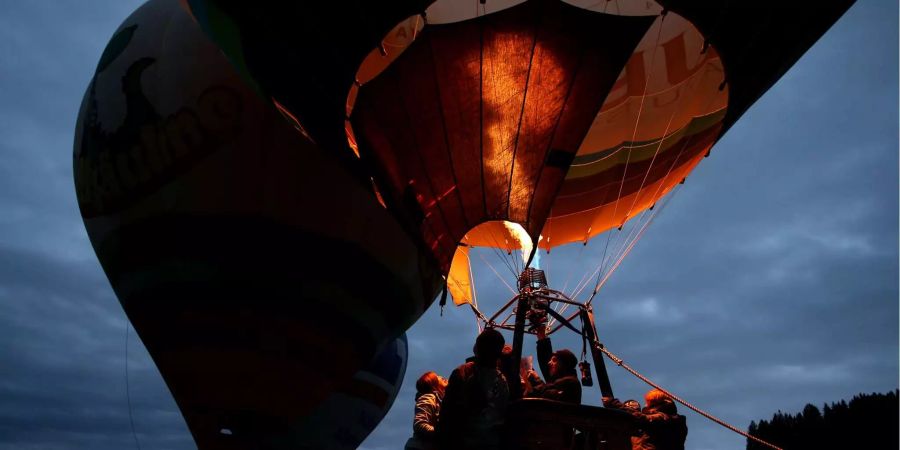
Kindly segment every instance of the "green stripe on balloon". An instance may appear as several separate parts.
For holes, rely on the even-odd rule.
[[[188,4],[193,16],[200,26],[220,48],[235,70],[244,81],[262,98],[267,98],[262,89],[251,75],[247,67],[243,49],[241,34],[236,24],[218,7],[214,4],[205,0],[188,0]]]

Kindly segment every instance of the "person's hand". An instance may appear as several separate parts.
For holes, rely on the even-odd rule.
[[[619,400],[615,398],[611,397],[602,397],[602,402],[605,407],[610,408],[618,408],[621,404]]]

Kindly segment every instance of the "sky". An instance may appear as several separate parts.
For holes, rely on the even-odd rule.
[[[742,429],[779,411],[798,413],[808,402],[818,406],[863,392],[884,392],[898,388],[898,11],[896,1],[860,0],[723,138],[682,187],[595,300],[600,339],[630,365],[678,395]],[[104,46],[119,23],[141,3],[136,1],[48,2],[17,2],[0,0],[0,222],[0,449],[187,449],[196,448],[168,390],[126,318],[90,246],[75,198],[70,157],[78,106]],[[407,333],[410,345],[407,375],[393,408],[360,448],[369,450],[401,448],[411,431],[415,379],[429,369],[446,375],[469,354],[477,330],[469,310],[432,306]],[[689,450],[743,449],[745,439],[681,407],[689,422]],[[593,242],[581,251],[557,252],[544,259],[552,282],[596,265],[599,254]],[[488,310],[511,295],[486,267],[476,271],[480,303]],[[620,398],[641,398],[648,388],[622,369],[607,364],[613,388]],[[570,335],[554,337],[556,347],[580,347]],[[585,403],[598,404],[597,387],[584,390]],[[525,350],[533,352],[534,340],[526,338]]]

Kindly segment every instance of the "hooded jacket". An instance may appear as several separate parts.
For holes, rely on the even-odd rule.
[[[538,382],[540,380],[531,380],[533,385],[533,390],[530,394],[530,396],[577,404],[581,404],[582,390],[581,383],[574,371],[554,377],[551,376],[549,370],[549,361],[554,354],[550,338],[545,338],[537,341],[537,353],[539,366],[546,382],[542,383]]]

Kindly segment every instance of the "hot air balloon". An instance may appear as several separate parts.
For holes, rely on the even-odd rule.
[[[302,445],[312,448],[343,449],[356,449],[374,429],[390,409],[399,392],[406,371],[408,356],[408,343],[405,333],[386,347],[365,367],[354,375],[350,381],[342,385],[321,404],[314,411],[304,422],[299,432],[304,438]]]
[[[574,316],[554,318],[561,324],[577,316],[590,325],[590,301],[665,203],[726,130],[843,14],[853,1],[818,4],[696,0],[565,2],[559,0],[479,1],[468,16],[449,4],[424,0],[306,2],[186,0],[190,16],[153,0],[122,25],[102,57],[82,109],[74,162],[79,201],[94,246],[125,309],[164,375],[200,448],[225,446],[239,437],[262,447],[286,448],[304,441],[299,431],[311,411],[420,315],[438,292],[441,278],[457,304],[471,304],[484,322],[504,327],[503,308],[491,317],[477,309],[468,264],[468,250],[476,246],[523,253],[519,293],[548,288],[539,273],[528,270],[538,251],[585,243],[599,235],[628,227],[583,287],[594,285]],[[232,68],[197,58],[201,40],[181,36],[195,32],[194,21],[226,56]],[[511,325],[520,352],[527,296],[516,296],[519,311]],[[296,393],[298,376],[323,386],[311,399]],[[329,374],[311,374],[303,369],[322,357],[330,363]],[[203,89],[223,83],[233,89],[212,95]],[[573,298],[551,296],[547,304]]]
[[[200,448],[291,447],[324,443],[322,436],[302,431],[312,420],[324,429],[346,430],[337,448],[354,447],[382,418],[375,413],[390,407],[395,391],[376,396],[374,389],[399,388],[403,366],[379,387],[370,370],[361,373],[379,353],[394,348],[394,360],[405,361],[405,344],[395,341],[431,302],[440,278],[436,266],[380,205],[369,187],[334,157],[309,141],[241,79],[177,0],[151,0],[126,19],[107,46],[82,103],[75,140],[74,164],[77,198],[93,247],[124,309],[163,376]],[[336,404],[347,409],[344,422],[329,424]],[[356,399],[375,394],[376,406]],[[369,394],[352,388],[371,384]],[[354,423],[365,417],[367,430]]]
[[[617,228],[653,206],[686,177],[719,138],[853,2],[845,1],[810,8],[794,1],[770,8],[752,2],[664,1],[567,2],[548,0],[477,2],[475,17],[449,2],[400,1],[383,6],[364,2],[304,5],[294,2],[267,2],[253,6],[220,0],[190,0],[190,4],[202,27],[222,48],[237,67],[298,120],[315,141],[339,154],[354,154],[389,211],[431,250],[446,274],[461,243],[510,249],[506,222],[520,224],[537,247],[545,249],[589,239],[612,228]],[[419,13],[391,29],[392,14]]]
[[[363,160],[369,160],[387,204],[404,205],[443,268],[449,272],[448,286],[457,304],[473,302],[467,252],[473,247],[493,247],[506,251],[527,249],[515,297],[495,313],[474,310],[484,324],[514,330],[514,355],[520,352],[526,313],[551,314],[552,332],[569,325],[591,343],[603,395],[612,397],[593,323],[591,301],[661,208],[649,211],[689,175],[728,127],[813,42],[807,33],[789,29],[798,14],[813,14],[791,5],[774,13],[751,6],[729,6],[718,19],[709,17],[714,6],[699,7],[690,2],[671,2],[635,15],[609,14],[610,3],[600,2],[607,15],[552,0],[533,0],[466,21],[425,26],[414,41],[379,76],[351,90],[348,135]],[[543,275],[526,269],[534,252],[573,243],[582,244],[605,232],[618,231],[614,245],[600,246],[607,255],[597,273],[588,278],[587,300],[577,301],[549,287]],[[819,36],[850,4],[846,3],[818,11],[809,20]],[[732,23],[762,14],[766,16],[766,31],[754,30],[753,39],[732,35],[747,25]],[[711,20],[719,20],[716,32],[700,32]],[[576,311],[561,315],[568,306]]]

